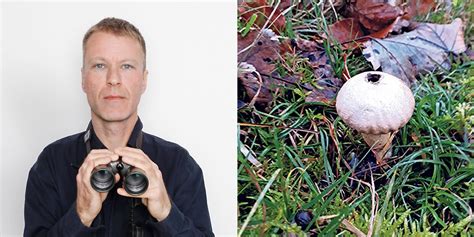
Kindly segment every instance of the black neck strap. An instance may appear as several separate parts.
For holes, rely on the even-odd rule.
[[[141,235],[139,234],[143,232],[143,227],[137,225],[134,220],[135,214],[135,208],[136,206],[141,204],[136,198],[132,198],[129,202],[130,202],[130,210],[129,223],[130,229],[129,229],[131,236],[139,236]],[[90,142],[92,135],[92,121],[88,126],[87,130],[84,136],[84,140],[86,147],[86,154],[89,154],[91,150],[91,140]],[[143,133],[141,129],[138,133],[136,141],[136,148],[141,149],[142,149],[143,137]]]

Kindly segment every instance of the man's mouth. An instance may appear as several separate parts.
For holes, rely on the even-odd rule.
[[[109,100],[115,100],[124,99],[124,98],[123,96],[113,95],[108,95],[110,96],[105,96],[104,99]]]

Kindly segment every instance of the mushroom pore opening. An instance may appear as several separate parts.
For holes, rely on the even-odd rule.
[[[381,76],[382,75],[377,74],[373,74],[369,73],[367,75],[367,80],[372,83],[376,83],[380,80]]]

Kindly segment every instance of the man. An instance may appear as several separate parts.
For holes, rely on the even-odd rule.
[[[137,114],[137,108],[142,94],[147,87],[146,52],[145,42],[139,31],[129,22],[114,18],[106,18],[95,25],[84,36],[83,47],[82,88],[86,95],[91,109],[91,121],[87,131],[58,140],[45,148],[30,171],[27,184],[25,204],[25,223],[24,236],[146,236],[213,236],[207,205],[203,176],[200,168],[184,149],[177,145],[141,131],[142,125]],[[129,195],[122,186],[123,177],[115,173],[116,186],[108,192],[98,192],[91,186],[91,174],[94,168],[119,161],[142,170],[148,180],[148,187],[143,194],[136,196]]]

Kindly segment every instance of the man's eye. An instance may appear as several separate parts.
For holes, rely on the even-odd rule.
[[[129,64],[126,64],[122,65],[123,70],[124,69],[128,69],[126,70],[131,69],[135,68],[131,65]]]
[[[106,67],[104,66],[106,65],[102,64],[98,63],[100,64],[96,64],[95,63],[94,68],[98,69],[102,69]]]

